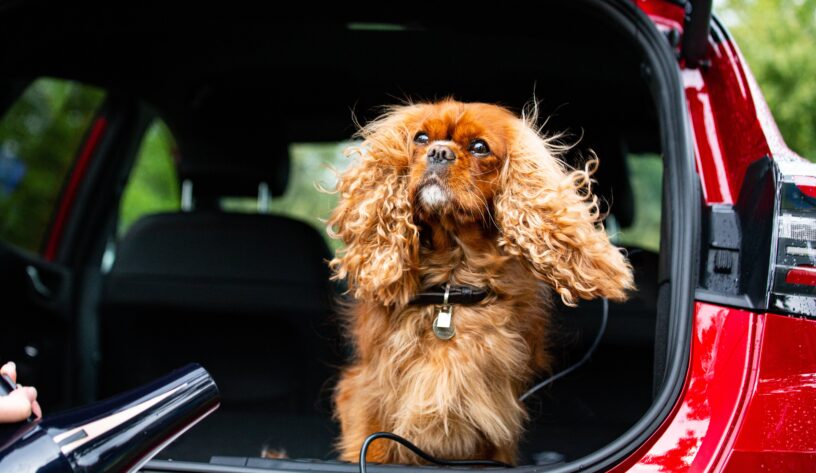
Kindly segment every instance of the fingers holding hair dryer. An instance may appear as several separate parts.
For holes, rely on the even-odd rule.
[[[16,384],[17,379],[16,366],[13,362],[9,362],[0,367],[0,390],[2,390],[0,397],[0,423],[12,423],[27,420],[34,420],[42,417],[42,412],[37,400],[37,390],[33,387]]]

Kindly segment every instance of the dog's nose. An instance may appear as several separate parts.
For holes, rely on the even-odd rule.
[[[448,146],[444,144],[438,143],[430,146],[427,152],[427,159],[429,164],[451,164],[456,158],[454,151]]]

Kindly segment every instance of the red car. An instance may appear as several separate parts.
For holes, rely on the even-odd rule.
[[[451,94],[461,101],[499,102],[517,110],[536,94],[549,131],[566,131],[577,144],[568,160],[578,163],[590,148],[601,158],[595,192],[610,204],[606,227],[634,264],[638,289],[629,302],[610,305],[609,324],[590,362],[526,401],[531,417],[516,471],[816,471],[816,167],[788,149],[735,42],[711,12],[711,1],[653,0],[575,0],[527,6],[492,5],[455,10],[443,6],[347,7],[332,18],[316,7],[291,5],[285,15],[243,1],[214,8],[147,2],[106,4],[20,0],[0,5],[0,287],[4,330],[0,331],[0,360],[16,360],[21,381],[38,387],[45,413],[87,404],[144,383],[188,362],[199,362],[217,381],[222,397],[220,409],[159,453],[142,471],[234,472],[267,470],[356,471],[359,465],[336,461],[332,446],[338,427],[331,415],[330,395],[338,370],[350,353],[339,336],[333,303],[344,288],[330,283],[325,262],[333,252],[321,224],[333,201],[314,190],[313,181],[331,180],[322,164],[342,165],[341,149],[360,123],[375,116],[377,106],[408,97],[429,99]],[[550,344],[562,367],[583,356],[600,326],[600,302],[587,302],[574,309],[562,307]],[[263,445],[286,449],[290,459],[259,458]]]

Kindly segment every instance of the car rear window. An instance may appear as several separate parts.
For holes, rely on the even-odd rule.
[[[174,139],[166,124],[161,119],[155,118],[142,137],[136,158],[121,199],[117,232],[119,236],[123,236],[136,220],[150,214],[180,210],[180,187],[176,169],[178,149]]]
[[[269,213],[283,215],[312,224],[326,240],[330,248],[335,248],[341,243],[328,237],[325,231],[325,220],[337,202],[337,195],[330,192],[324,192],[320,188],[331,191],[335,188],[337,174],[346,169],[353,159],[343,155],[343,150],[353,142],[348,141],[325,143],[294,143],[289,145],[289,153],[291,161],[289,180],[284,195],[271,199],[269,206]],[[222,210],[237,212],[257,212],[257,199],[242,197],[227,197],[220,200]]]
[[[337,195],[320,189],[331,191],[335,188],[337,174],[342,172],[354,160],[344,156],[343,151],[352,141],[315,143],[293,143],[288,147],[291,161],[289,180],[284,195],[269,200],[268,213],[288,216],[308,223],[315,227],[325,239],[330,248],[336,249],[341,242],[329,238],[325,231],[325,221],[337,201]],[[168,128],[160,119],[156,119],[145,134],[121,203],[118,235],[122,236],[136,220],[151,213],[180,211],[180,186],[176,170],[177,150],[175,142]],[[615,244],[658,251],[659,245],[662,184],[662,157],[656,154],[640,154],[626,156],[635,202],[635,212],[633,225],[621,229],[614,220],[614,216],[607,220],[606,227]],[[220,200],[221,210],[229,212],[256,213],[258,209],[257,199],[250,197],[225,197]]]
[[[634,220],[631,226],[621,229],[615,228],[614,224],[607,223],[607,229],[613,238],[614,242],[619,245],[644,248],[658,253],[660,245],[660,237],[663,167],[662,157],[657,154],[631,154],[626,157],[632,189],[634,196]]]
[[[103,90],[73,81],[49,78],[41,78],[32,82],[0,119],[0,240],[33,252],[39,252],[44,240],[64,183],[82,142],[105,96]]]
[[[289,179],[284,195],[270,199],[268,213],[286,216],[300,220],[312,225],[322,234],[331,248],[339,243],[326,235],[324,221],[337,201],[337,195],[321,191],[319,187],[329,190],[335,189],[336,173],[343,171],[353,160],[344,156],[343,150],[351,141],[324,143],[293,143],[288,147],[291,161]],[[122,238],[137,220],[148,215],[166,212],[176,212],[181,210],[180,184],[177,171],[178,149],[170,130],[161,119],[155,119],[143,136],[135,162],[127,182],[120,205],[117,233]],[[254,213],[258,211],[256,197],[225,197],[220,200],[220,209],[230,212]]]

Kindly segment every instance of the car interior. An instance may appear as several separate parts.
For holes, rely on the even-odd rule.
[[[473,21],[413,12],[410,19],[373,15],[285,18],[245,11],[197,15],[183,34],[173,28],[185,13],[170,8],[160,20],[143,27],[151,18],[135,10],[129,17],[102,11],[100,23],[65,10],[60,24],[76,33],[54,45],[47,35],[31,37],[30,53],[43,59],[35,63],[11,52],[6,58],[19,80],[46,75],[100,86],[120,103],[133,104],[142,119],[129,122],[135,142],[143,135],[147,118],[165,121],[179,148],[175,169],[185,202],[180,210],[142,216],[122,236],[116,236],[117,206],[133,164],[133,146],[121,151],[101,196],[106,202],[85,234],[90,250],[75,265],[87,271],[76,278],[77,301],[68,312],[78,337],[93,343],[70,345],[82,353],[71,357],[86,389],[66,388],[68,405],[106,397],[140,385],[189,362],[198,362],[212,374],[221,389],[222,406],[159,454],[157,458],[201,461],[258,456],[263,446],[282,447],[290,458],[337,459],[332,444],[340,430],[331,415],[331,394],[339,369],[353,353],[338,331],[337,304],[344,296],[342,283],[330,282],[327,261],[333,255],[322,229],[286,215],[227,211],[220,204],[225,197],[276,198],[286,193],[291,167],[291,146],[300,143],[333,143],[351,139],[356,127],[378,115],[378,106],[406,99],[427,100],[452,95],[459,100],[499,103],[517,111],[536,96],[548,132],[566,132],[565,139],[577,143],[565,158],[578,167],[592,151],[601,159],[594,190],[608,206],[607,226],[627,234],[643,205],[632,177],[642,155],[663,156],[661,131],[649,68],[627,35],[584,2],[553,4],[546,16],[514,15],[511,21]],[[657,250],[624,243],[635,271],[637,290],[627,302],[610,304],[607,328],[590,362],[525,401],[532,417],[521,446],[520,464],[554,465],[577,459],[605,446],[633,426],[651,406],[665,367],[666,319],[669,307],[658,298],[666,273]],[[587,301],[574,308],[558,305],[551,342],[559,370],[582,358],[601,327],[602,301]],[[76,45],[92,44],[93,55]]]

